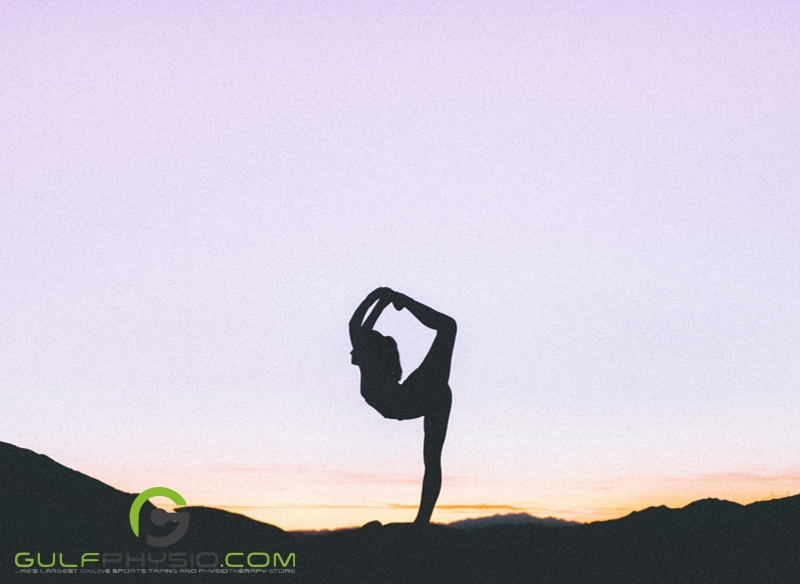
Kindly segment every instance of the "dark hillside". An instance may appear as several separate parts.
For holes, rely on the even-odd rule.
[[[174,531],[174,522],[158,527],[149,521],[150,504],[146,504],[141,513],[142,533],[138,540],[129,528],[128,511],[136,495],[125,493],[28,450],[0,442],[0,581],[41,581],[48,576],[17,574],[13,559],[17,552],[42,553],[43,563],[49,562],[53,552],[63,552],[67,563],[77,561],[83,552],[113,552],[138,557],[148,553],[158,561],[165,552],[196,556],[207,565],[213,555],[223,565],[228,552],[241,552],[228,560],[232,565],[244,563],[247,553],[258,552],[252,563],[264,563],[264,553],[270,553],[270,568],[279,568],[276,551],[284,562],[294,553],[295,573],[227,574],[207,573],[184,576],[150,573],[128,576],[117,574],[58,574],[58,582],[168,582],[177,580],[199,582],[236,581],[384,583],[417,582],[454,582],[615,583],[800,583],[800,495],[745,505],[712,499],[699,500],[679,510],[655,506],[617,520],[582,525],[552,526],[538,522],[510,523],[499,518],[462,529],[440,525],[422,527],[406,524],[368,524],[362,528],[299,535],[219,509],[185,507],[191,518],[187,534],[168,548],[151,548],[144,543],[144,532],[162,536]]]

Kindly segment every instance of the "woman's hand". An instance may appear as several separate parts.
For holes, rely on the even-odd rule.
[[[365,309],[373,304],[378,300],[382,298],[387,298],[389,293],[390,289],[385,287],[379,287],[370,292],[365,298],[363,302],[366,306]]]
[[[385,287],[379,287],[372,291],[366,298],[369,299],[373,302],[379,298],[386,299],[387,301],[391,299],[395,293],[391,288]]]

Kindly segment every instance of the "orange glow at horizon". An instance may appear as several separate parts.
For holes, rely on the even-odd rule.
[[[731,473],[685,477],[656,476],[622,477],[593,480],[572,480],[567,484],[554,481],[550,489],[540,481],[535,485],[525,480],[507,481],[500,484],[488,485],[477,479],[471,482],[465,476],[446,485],[433,516],[433,522],[442,523],[501,514],[526,513],[539,517],[552,517],[585,523],[619,518],[652,506],[683,507],[694,501],[707,498],[719,498],[743,504],[800,493],[800,471],[779,474]],[[216,492],[209,482],[192,484],[185,481],[177,489],[192,506],[215,507],[289,530],[320,530],[356,527],[375,520],[385,523],[413,521],[418,504],[419,480],[406,477],[371,475],[371,480],[363,483],[355,496],[354,483],[339,486],[297,482],[292,489],[274,489],[269,493],[249,481],[233,485],[231,480],[224,492]]]

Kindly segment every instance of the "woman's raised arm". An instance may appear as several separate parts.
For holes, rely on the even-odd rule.
[[[362,330],[372,330],[376,322],[384,310],[390,303],[389,299],[384,296],[379,298],[377,303],[364,322],[362,326]]]
[[[355,311],[349,322],[349,326],[351,338],[356,334],[363,330],[371,330],[384,308],[390,303],[391,295],[395,293],[390,289],[385,287],[381,287],[372,291],[361,303]],[[369,308],[378,299],[378,303],[365,321],[365,317]]]

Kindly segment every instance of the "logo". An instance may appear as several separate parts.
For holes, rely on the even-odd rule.
[[[130,551],[86,551],[82,553],[55,551],[34,550],[16,552],[14,559],[17,573],[144,574],[194,574],[211,573],[272,574],[295,573],[296,552],[276,551],[228,551],[224,554],[208,551],[142,552],[131,555]],[[172,521],[178,524],[168,536],[158,537],[148,534],[146,540],[147,545],[162,548],[176,543],[187,533],[190,516],[188,510],[171,513],[155,507],[149,515],[153,524],[161,527]],[[131,506],[129,513],[130,528],[138,538],[140,529],[139,515],[142,507],[151,497],[165,496],[177,505],[186,505],[185,499],[174,490],[164,487],[154,487],[146,490],[137,496]]]
[[[169,522],[177,522],[178,526],[170,535],[158,537],[148,534],[146,541],[147,545],[155,547],[163,547],[171,545],[180,540],[187,532],[190,516],[189,512],[177,512],[171,513],[156,507],[150,514],[150,518],[153,524],[161,526]],[[174,490],[164,487],[154,487],[146,490],[137,496],[130,509],[130,524],[134,534],[139,537],[139,515],[141,508],[145,502],[152,497],[159,496],[167,497],[177,505],[186,505],[184,498]]]

